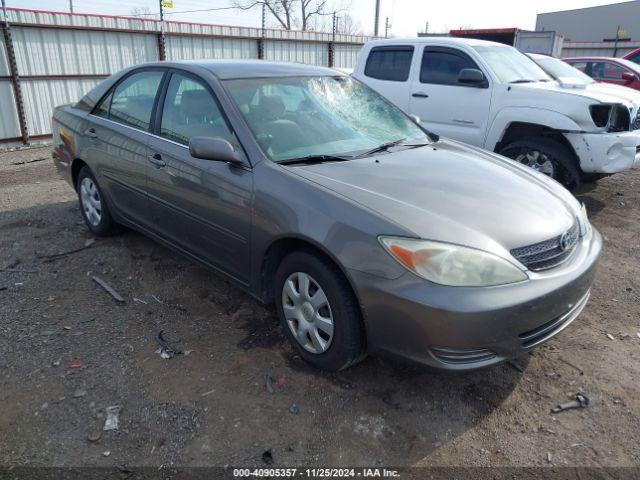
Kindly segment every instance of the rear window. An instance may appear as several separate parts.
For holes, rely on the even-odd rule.
[[[403,82],[408,79],[414,50],[411,46],[401,46],[399,47],[383,47],[373,48],[370,53],[367,60],[364,73],[368,77],[381,80]]]

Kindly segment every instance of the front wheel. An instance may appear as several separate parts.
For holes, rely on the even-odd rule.
[[[334,371],[349,367],[364,358],[365,345],[363,324],[359,306],[349,284],[340,271],[332,262],[310,251],[297,251],[287,256],[281,263],[275,275],[276,307],[285,333],[299,353],[306,361],[319,368]]]
[[[553,139],[542,137],[531,137],[512,142],[501,148],[498,153],[530,167],[539,172],[551,177],[570,190],[577,188],[581,182],[581,176],[572,153],[565,145]]]

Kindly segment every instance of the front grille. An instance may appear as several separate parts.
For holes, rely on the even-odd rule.
[[[513,256],[530,270],[535,271],[546,270],[557,266],[564,262],[572,253],[577,243],[579,236],[579,226],[576,220],[571,228],[561,235],[548,240],[527,246],[514,249],[510,252]]]
[[[461,365],[459,364],[469,364],[487,361],[496,358],[496,354],[489,350],[483,348],[475,349],[458,349],[446,347],[435,347],[431,346],[430,350],[433,356],[438,360],[444,363]]]
[[[530,348],[540,344],[551,338],[569,325],[581,312],[586,305],[590,294],[589,290],[582,298],[565,313],[534,329],[520,334],[519,337],[524,348]]]
[[[640,130],[640,108],[639,108],[634,121],[631,128],[633,130]]]

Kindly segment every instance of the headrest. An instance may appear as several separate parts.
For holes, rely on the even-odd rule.
[[[181,106],[185,115],[200,115],[204,116],[211,113],[211,95],[205,90],[187,90],[182,93],[181,102]]]
[[[261,113],[265,116],[271,119],[276,119],[281,118],[285,111],[285,106],[283,101],[281,97],[276,95],[266,95],[261,98],[259,106]]]

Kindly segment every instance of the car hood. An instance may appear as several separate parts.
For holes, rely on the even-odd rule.
[[[566,86],[557,81],[552,81],[548,82],[538,82],[522,84],[518,84],[511,86],[515,90],[525,90],[534,94],[539,93],[546,95],[551,95],[556,94],[561,95],[568,99],[572,96],[582,99],[604,103],[622,103],[628,106],[634,106],[636,107],[640,105],[640,94],[636,91],[628,88],[610,84],[598,83],[583,85],[579,87],[573,86]]]
[[[572,225],[579,210],[579,203],[560,184],[528,168],[500,156],[448,140],[442,140],[432,145],[342,162],[291,166],[292,171],[359,204],[393,222],[406,231],[408,236],[460,244],[488,251],[506,257],[510,249],[536,243],[561,234]]]

